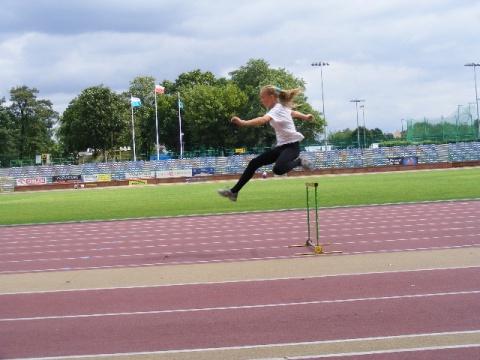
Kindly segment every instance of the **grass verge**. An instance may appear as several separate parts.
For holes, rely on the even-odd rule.
[[[305,182],[318,182],[319,206],[324,207],[446,200],[480,198],[480,168],[465,169],[366,174],[354,175],[314,176],[306,178],[279,178],[263,180],[256,180],[249,182],[239,195],[238,202],[232,202],[217,195],[215,189],[235,184],[232,182],[223,183],[211,182],[184,184],[156,185],[141,187],[114,187],[110,188],[4,194],[0,195],[0,225],[24,224],[153,217],[259,211],[301,208],[306,208]]]

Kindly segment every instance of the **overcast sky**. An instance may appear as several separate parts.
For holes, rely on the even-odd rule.
[[[249,59],[264,59],[274,68],[283,68],[307,82],[306,96],[316,109],[322,111],[321,68],[310,66],[314,62],[328,62],[329,66],[323,67],[324,106],[329,131],[356,128],[357,115],[353,99],[364,99],[364,109],[359,108],[360,126],[365,118],[366,128],[379,128],[388,133],[402,129],[402,119],[448,116],[457,111],[458,105],[475,105],[474,68],[463,66],[468,63],[480,63],[480,1],[473,0],[176,0],[0,0],[0,96],[8,100],[11,87],[26,85],[40,90],[38,98],[52,100],[55,110],[62,113],[70,101],[88,87],[103,84],[118,92],[125,91],[136,76],[153,76],[160,82],[165,79],[173,81],[182,73],[198,69],[211,72],[218,77],[228,77],[229,72],[245,65]],[[476,67],[477,80],[480,84],[480,68]]]

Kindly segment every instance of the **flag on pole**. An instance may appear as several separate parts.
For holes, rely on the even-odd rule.
[[[154,91],[155,98],[155,114],[156,134],[156,148],[157,160],[159,160],[159,151],[160,147],[159,140],[159,135],[158,116],[158,112],[157,97],[157,93],[163,94],[164,92],[164,87],[155,83],[155,93]]]
[[[142,105],[141,102],[141,100],[139,98],[131,96],[131,106],[133,107],[137,107]]]
[[[178,105],[179,127],[179,131],[180,149],[180,159],[183,159],[183,145],[184,147],[183,140],[182,124],[181,117],[181,111],[179,110],[183,109],[183,104],[180,100],[180,92],[178,92]]]

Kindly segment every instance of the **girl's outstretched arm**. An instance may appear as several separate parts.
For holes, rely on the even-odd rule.
[[[242,120],[238,117],[232,117],[231,122],[237,124],[235,125],[244,126],[257,126],[262,125],[270,121],[271,120],[270,116],[267,115],[263,115],[265,116],[255,118],[250,120]]]
[[[295,118],[299,118],[303,120],[307,120],[309,121],[314,119],[314,116],[311,114],[305,114],[301,112],[293,110],[292,109],[291,116]]]

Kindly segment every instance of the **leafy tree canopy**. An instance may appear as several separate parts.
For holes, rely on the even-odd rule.
[[[37,99],[38,90],[34,88],[29,88],[25,86],[12,88],[10,92],[10,100],[12,103],[8,109],[10,113],[12,124],[11,134],[15,136],[13,140],[10,140],[14,148],[17,150],[19,158],[32,157],[48,150],[53,144],[53,128],[58,120],[59,114],[52,109],[52,103],[48,100]]]
[[[53,128],[58,118],[49,101],[36,99],[39,90],[20,87],[12,90],[12,105],[6,114],[0,113],[0,121],[4,125],[0,136],[9,141],[8,148],[20,154],[33,155],[40,151],[47,152],[52,149],[61,149],[66,154],[79,152],[91,148],[102,152],[132,145],[132,110],[138,158],[147,158],[154,153],[158,128],[159,143],[178,154],[180,147],[180,133],[183,133],[184,149],[189,150],[211,148],[226,150],[231,148],[272,146],[275,140],[274,132],[269,125],[244,129],[229,122],[232,116],[249,119],[264,115],[267,110],[259,102],[259,91],[262,86],[272,84],[285,89],[298,88],[305,89],[305,82],[284,69],[274,69],[263,59],[251,59],[243,66],[229,74],[230,78],[216,77],[209,71],[203,72],[198,69],[179,75],[175,81],[164,80],[159,83],[166,89],[163,94],[155,94],[156,79],[151,76],[139,76],[132,80],[127,92],[116,94],[103,84],[87,88],[71,101],[61,118],[57,134],[60,146],[54,146]],[[306,96],[302,94],[297,99],[300,111],[313,114],[316,121],[310,122],[298,120],[295,124],[308,140],[313,140],[323,131],[325,124],[322,114],[311,107]],[[129,105],[131,96],[141,98],[142,106],[133,108]],[[0,150],[4,153],[8,150],[3,146]]]
[[[107,149],[113,149],[122,145],[122,140],[128,126],[128,102],[120,95],[113,92],[107,87],[100,85],[85,89],[78,97],[71,101],[63,115],[59,132],[59,136],[67,151],[72,152],[76,152],[91,148],[97,151],[101,150],[105,153]]]

